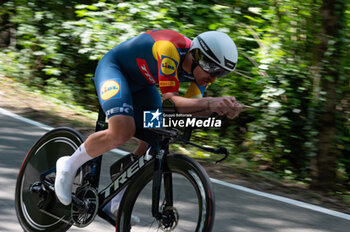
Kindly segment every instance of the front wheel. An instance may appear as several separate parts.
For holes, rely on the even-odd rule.
[[[68,230],[72,226],[71,213],[71,205],[65,206],[57,201],[54,191],[48,189],[41,183],[45,175],[45,180],[53,185],[55,178],[55,168],[57,159],[63,156],[71,155],[80,145],[85,140],[79,133],[72,129],[68,128],[59,128],[51,131],[44,135],[31,149],[24,160],[17,179],[15,195],[15,206],[18,219],[24,231],[35,232],[59,232]],[[83,174],[81,170],[73,183],[76,188],[81,183]]]
[[[171,231],[208,232],[212,230],[215,213],[214,205],[215,207],[214,195],[209,178],[204,169],[194,160],[186,156],[178,154],[171,154],[166,157],[165,171],[163,172],[164,182],[163,186],[167,186],[161,192],[161,200],[164,199],[160,209],[163,216],[163,220],[157,220],[152,217],[152,180],[154,169],[154,162],[152,161],[142,169],[129,186],[121,202],[117,217],[116,228],[116,232],[143,231]],[[172,185],[172,192],[169,193],[169,185]],[[168,203],[169,195],[171,200]],[[138,218],[137,222],[133,220]]]

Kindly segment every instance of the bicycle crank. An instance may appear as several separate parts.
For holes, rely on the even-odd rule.
[[[72,200],[73,200],[71,215],[75,226],[80,227],[85,227],[91,223],[94,219],[97,214],[98,210],[98,195],[97,191],[93,188],[89,187],[83,187],[79,189],[78,189],[75,195]]]

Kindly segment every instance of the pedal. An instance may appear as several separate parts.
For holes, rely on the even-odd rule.
[[[47,193],[44,189],[44,187],[40,181],[39,181],[37,182],[36,182],[30,185],[29,190],[30,192],[38,194],[39,198],[45,197],[47,194]]]

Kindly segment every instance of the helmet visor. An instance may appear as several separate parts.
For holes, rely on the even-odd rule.
[[[210,76],[219,78],[222,77],[226,76],[230,71],[224,69],[219,66],[214,62],[207,57],[201,52],[199,52],[199,56],[198,63],[201,68],[210,75]]]

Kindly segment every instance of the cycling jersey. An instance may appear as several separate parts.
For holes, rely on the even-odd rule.
[[[161,99],[156,86],[159,86],[161,93],[179,92],[179,82],[192,81],[185,96],[186,97],[202,97],[206,86],[199,86],[190,75],[185,72],[182,68],[182,63],[191,45],[191,40],[184,36],[172,30],[152,30],[130,39],[122,43],[111,50],[101,59],[96,70],[95,77],[95,83],[99,98],[100,103],[108,118],[114,115],[127,115],[134,116],[136,123],[142,119],[142,110],[161,109]]]

